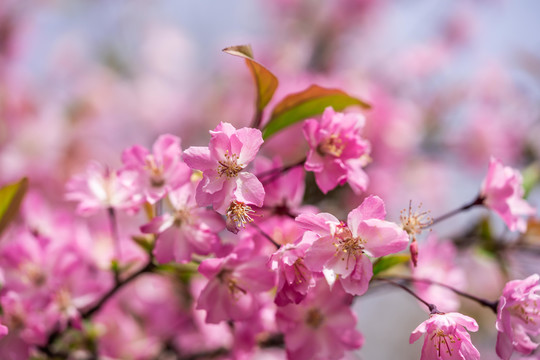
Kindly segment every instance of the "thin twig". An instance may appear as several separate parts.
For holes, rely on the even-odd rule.
[[[465,211],[473,207],[478,205],[482,205],[485,199],[483,196],[480,195],[471,202],[464,205],[459,208],[449,212],[432,220],[431,224],[427,227],[430,227],[437,223],[447,219],[463,211]]]
[[[410,289],[407,287],[399,283],[388,278],[374,278],[374,280],[377,280],[384,281],[392,285],[400,288],[407,292],[425,305],[427,306],[431,314],[439,313],[439,312],[434,304],[431,304],[426,301],[420,297]]]
[[[387,280],[392,279],[408,281],[409,282],[422,282],[446,288],[463,297],[467,298],[476,302],[483,306],[490,308],[494,313],[497,313],[498,301],[490,301],[462,291],[445,284],[435,281],[428,279],[418,279],[411,277],[392,276],[390,277],[378,278],[376,279]]]
[[[269,235],[256,224],[252,222],[253,223],[249,223],[254,227],[260,232],[262,236],[269,240],[274,246],[279,249],[281,245],[279,244]]]

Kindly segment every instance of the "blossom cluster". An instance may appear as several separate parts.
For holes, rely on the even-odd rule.
[[[25,222],[11,230],[8,242],[1,247],[1,265],[3,277],[0,349],[18,359],[39,352],[49,355],[56,335],[73,329],[85,332],[83,324],[97,312],[94,321],[99,351],[111,357],[132,357],[133,345],[115,347],[126,333],[113,333],[111,319],[125,322],[125,307],[134,309],[145,325],[144,332],[132,324],[130,341],[142,336],[149,355],[159,350],[159,341],[172,341],[172,346],[194,352],[202,350],[185,344],[185,337],[199,339],[205,347],[220,346],[236,358],[251,356],[274,337],[282,334],[288,359],[341,359],[347,351],[360,348],[364,342],[351,307],[354,297],[366,294],[374,277],[374,265],[406,250],[429,223],[424,223],[410,210],[400,224],[388,221],[384,201],[376,195],[369,195],[342,220],[313,206],[302,206],[305,171],[312,171],[323,194],[346,181],[355,193],[365,190],[368,180],[363,168],[371,146],[359,131],[365,123],[361,114],[335,112],[330,106],[319,119],[306,120],[303,130],[310,150],[303,165],[284,170],[279,159],[273,161],[257,156],[263,142],[262,132],[254,128],[237,129],[230,123],[221,123],[212,131],[208,147],[190,147],[182,152],[180,138],[169,134],[158,137],[151,150],[136,144],[122,152],[122,167],[115,170],[92,162],[84,173],[75,176],[66,185],[66,199],[77,202],[77,214],[85,217],[102,213],[110,226],[101,225],[107,248],[90,255],[84,249],[91,242],[98,244],[95,232],[69,214],[50,215],[38,197],[27,197],[24,210]],[[411,343],[426,333],[421,359],[479,359],[479,354],[466,330],[478,331],[476,320],[456,312],[459,302],[451,286],[462,289],[466,280],[455,264],[453,244],[440,242],[433,234],[428,243],[413,251],[420,254],[410,272],[419,298],[429,302],[430,317],[411,333]],[[537,335],[539,275],[508,283],[498,304],[498,354],[506,360],[514,350],[526,354],[537,347],[526,334]],[[523,199],[519,174],[493,158],[477,202],[501,215],[510,228],[524,231],[521,214],[531,214],[531,208]],[[161,304],[167,296],[175,296],[172,276],[157,276],[168,267],[186,278],[182,286],[185,299],[174,304]],[[144,212],[148,220],[130,233],[135,243],[118,226],[118,215],[127,214],[134,220]],[[108,291],[118,290],[127,280],[148,273],[139,290],[126,288],[106,304]],[[160,319],[177,319],[163,329]],[[102,334],[100,325],[108,329]]]
[[[199,37],[174,24],[178,3],[33,2],[10,0],[0,2],[0,344],[0,360],[299,359],[401,358],[537,360],[540,331],[540,292],[538,191],[540,187],[538,101],[536,53],[518,53],[492,62],[461,68],[457,60],[475,55],[475,43],[492,43],[491,26],[473,11],[519,9],[519,2],[449,2],[421,39],[399,47],[389,46],[395,36],[407,38],[400,4],[387,0],[283,0],[253,4],[269,18],[261,22],[225,4],[215,4],[220,21],[203,28],[206,36],[225,24],[270,27],[266,44],[280,44],[254,53],[249,45],[230,46],[222,51],[246,63],[252,80],[232,62],[214,69],[211,56],[199,62]],[[181,13],[185,20],[207,5],[194,2]]]

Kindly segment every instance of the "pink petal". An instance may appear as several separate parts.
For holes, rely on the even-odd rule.
[[[379,219],[383,220],[385,218],[386,214],[384,203],[382,199],[377,196],[371,195],[365,199],[362,204],[350,212],[347,219],[347,225],[355,237],[357,234],[358,228],[360,224],[363,220],[372,219]]]
[[[174,256],[175,240],[174,233],[177,232],[172,230],[166,232],[162,234],[156,239],[156,243],[154,248],[153,253],[156,259],[160,263],[165,263],[170,262],[174,260]]]
[[[242,146],[238,153],[239,158],[238,160],[240,164],[245,165],[251,162],[255,157],[258,152],[260,147],[264,141],[263,140],[261,131],[257,129],[251,128],[243,128],[238,130],[235,134]]]
[[[213,168],[217,169],[217,160],[211,158],[210,151],[208,147],[191,147],[184,151],[183,156],[184,161],[190,168],[200,170],[202,171]]]
[[[409,343],[411,344],[415,342],[427,331],[426,326],[426,322],[424,321],[412,332],[409,339]]]
[[[313,119],[309,119],[304,122],[303,127],[303,132],[306,139],[311,149],[315,149],[319,146],[320,138],[318,133],[320,128],[319,123],[317,120]]]
[[[145,158],[149,155],[149,151],[145,148],[136,144],[135,146],[129,148],[123,151],[121,158],[124,165],[131,167],[135,167],[144,166],[145,162]]]
[[[323,170],[319,172],[315,172],[315,179],[318,186],[323,193],[326,194],[331,190],[335,188],[338,184],[342,184],[346,182],[347,171],[343,165],[340,160],[334,160],[325,162]]]
[[[304,214],[301,214],[295,218],[295,221],[303,228],[307,230],[315,232],[321,236],[327,236],[331,235],[331,225],[337,225],[340,223],[338,219],[331,214],[327,213],[323,213],[315,214],[308,213]]]
[[[358,228],[358,236],[366,241],[365,248],[366,252],[371,256],[376,257],[384,256],[392,253],[396,253],[402,251],[407,247],[409,240],[409,235],[397,225],[393,223],[377,219],[371,219],[361,222]]]
[[[327,262],[332,259],[336,252],[335,248],[330,237],[322,237],[315,241],[312,245],[306,252],[304,262],[308,269],[312,271],[321,271]]]
[[[164,214],[164,215],[153,218],[150,222],[140,227],[141,232],[147,234],[159,234],[161,233],[173,225],[174,217],[169,214]]]
[[[347,174],[347,181],[351,188],[355,194],[359,194],[365,191],[369,183],[369,179],[367,175],[363,169],[363,161],[360,160],[356,161],[350,161],[350,160],[346,162]]]
[[[210,154],[212,158],[217,160],[217,161],[221,160],[225,160],[225,155],[227,154],[231,156],[234,154],[231,149],[231,144],[230,137],[226,134],[222,132],[214,132],[211,139],[209,144]]]
[[[237,186],[234,192],[235,198],[239,201],[243,202],[247,204],[252,204],[258,207],[262,207],[264,200],[265,193],[264,188],[262,184],[255,175],[246,172],[242,172],[238,174],[236,182]]]
[[[353,295],[361,295],[365,293],[368,289],[370,281],[373,275],[373,268],[370,260],[365,256],[360,256],[357,260],[356,265],[353,272],[348,277],[344,277],[340,278],[340,282],[346,292]]]
[[[475,332],[479,329],[477,322],[472,318],[463,314],[455,312],[453,312],[445,314],[449,318],[450,318],[458,324],[466,328],[467,330]]]
[[[304,164],[304,168],[306,171],[319,172],[324,170],[325,162],[325,158],[320,155],[316,150],[311,149],[308,153],[306,161]]]

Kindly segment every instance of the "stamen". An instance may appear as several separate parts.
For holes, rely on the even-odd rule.
[[[317,151],[322,155],[330,155],[336,157],[340,157],[343,152],[345,148],[345,145],[342,139],[336,134],[332,134],[327,138],[322,141],[317,148]]]
[[[346,254],[347,261],[346,268],[348,269],[350,257],[353,256],[355,259],[363,253],[364,249],[364,245],[366,241],[358,237],[353,237],[352,233],[345,223],[341,222],[336,228],[333,245],[336,247],[336,256],[342,256],[342,260],[345,260],[345,256]]]
[[[308,310],[305,319],[306,324],[312,328],[316,329],[323,323],[324,319],[324,317],[320,310],[316,308],[311,308],[313,309]]]
[[[247,223],[253,222],[253,218],[249,215],[255,212],[250,206],[236,200],[232,202],[227,210],[226,215],[227,219],[226,224],[228,230],[236,234],[240,229],[245,228]]]
[[[432,218],[429,215],[431,211],[420,211],[422,203],[419,204],[417,210],[413,212],[412,205],[412,199],[409,203],[409,208],[401,211],[400,219],[402,228],[412,237],[413,241],[417,240],[416,239],[416,235],[419,235],[422,231],[424,229],[430,226],[433,222]]]
[[[217,171],[220,177],[224,175],[228,178],[236,177],[238,173],[242,170],[244,166],[238,163],[238,156],[235,154],[230,155],[227,149],[225,156],[225,160],[221,160],[218,162],[219,164]]]
[[[164,185],[165,181],[163,177],[164,169],[162,163],[158,166],[153,155],[148,155],[145,159],[145,164],[144,168],[150,173],[150,182],[153,187],[160,187]]]

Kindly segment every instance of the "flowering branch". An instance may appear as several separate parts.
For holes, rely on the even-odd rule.
[[[153,262],[153,257],[150,258],[146,265],[142,268],[136,272],[132,274],[123,280],[117,280],[114,287],[109,290],[96,304],[87,310],[81,313],[81,317],[84,319],[88,319],[90,317],[96,312],[115,294],[123,287],[141,275],[145,273],[149,273],[153,271],[156,267]]]
[[[153,262],[153,257],[151,256],[145,266],[136,272],[132,274],[123,280],[119,280],[118,276],[115,273],[115,285],[106,293],[103,296],[96,304],[87,310],[80,313],[81,319],[88,319],[96,312],[115,294],[123,287],[144,273],[152,272],[156,267]],[[52,351],[51,348],[54,342],[60,337],[61,337],[66,330],[73,327],[72,323],[70,321],[67,328],[63,330],[57,329],[52,332],[47,338],[47,342],[44,346],[40,346],[38,350],[51,357],[68,357],[65,354]]]

